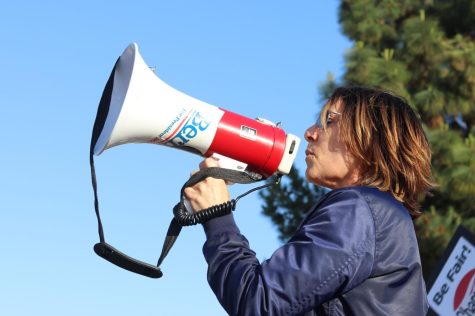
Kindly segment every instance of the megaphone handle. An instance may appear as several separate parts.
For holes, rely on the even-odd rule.
[[[222,216],[230,213],[235,210],[236,205],[239,199],[247,195],[252,192],[265,188],[280,182],[281,175],[277,175],[276,182],[268,182],[267,184],[251,189],[237,197],[237,198],[221,204],[212,206],[208,208],[195,213],[188,212],[185,206],[185,197],[184,192],[185,188],[192,186],[208,177],[212,177],[236,183],[251,183],[256,182],[262,179],[260,175],[256,177],[255,174],[223,168],[215,167],[203,169],[193,174],[187,182],[183,186],[181,190],[180,201],[173,209],[175,220],[182,226],[190,226],[205,222],[213,218]]]

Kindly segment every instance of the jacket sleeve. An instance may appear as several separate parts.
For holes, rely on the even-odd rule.
[[[375,248],[373,216],[365,200],[356,191],[340,191],[335,193],[331,192],[312,210],[291,239],[285,244],[274,252],[271,258],[260,264],[244,236],[240,234],[232,215],[214,219],[203,225],[207,238],[203,250],[208,265],[208,282],[221,304],[230,315],[296,315],[310,310],[329,299],[345,293],[368,278],[372,270]]]

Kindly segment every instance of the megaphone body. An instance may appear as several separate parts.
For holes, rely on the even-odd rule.
[[[117,61],[102,96],[98,114],[102,119],[101,129],[93,148],[94,154],[98,155],[108,148],[127,143],[146,143],[164,145],[188,151],[206,157],[217,155],[222,167],[239,169],[260,175],[265,178],[277,173],[288,174],[295,159],[300,141],[298,137],[286,133],[277,125],[263,119],[252,119],[206,103],[183,93],[171,87],[160,79],[147,65],[139,53],[137,45],[133,43],[128,46]]]

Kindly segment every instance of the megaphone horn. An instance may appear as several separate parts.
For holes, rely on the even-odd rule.
[[[251,119],[204,102],[187,95],[167,85],[148,67],[139,53],[137,45],[133,43],[128,46],[116,62],[102,95],[93,129],[89,154],[97,220],[100,240],[94,247],[94,251],[103,258],[127,270],[154,278],[162,277],[162,273],[159,267],[178,235],[189,215],[185,214],[182,207],[183,200],[174,208],[175,216],[170,225],[161,255],[156,266],[131,258],[105,242],[104,234],[100,216],[94,162],[94,155],[98,155],[112,147],[129,143],[146,143],[162,145],[184,150],[206,157],[216,156],[221,169],[203,170],[191,177],[185,185],[198,181],[205,176],[221,177],[242,183],[249,183],[276,174],[280,175],[289,173],[296,156],[300,139],[294,135],[285,133],[279,126],[263,119]],[[254,188],[223,206],[200,212],[200,219],[231,210],[239,198],[259,188]],[[192,223],[196,223],[195,218],[190,214]]]

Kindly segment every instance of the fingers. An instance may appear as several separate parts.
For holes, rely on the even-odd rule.
[[[197,190],[196,191],[194,187],[188,187],[184,189],[184,194],[186,198],[190,201],[194,201],[198,199],[199,198],[199,194]]]
[[[217,159],[213,157],[208,157],[200,162],[199,167],[200,170],[208,168],[213,167],[219,167],[218,159]],[[197,173],[199,170],[194,170],[190,173],[190,177]]]
[[[205,159],[199,164],[200,169],[202,169],[212,167],[219,167],[219,164],[217,159],[213,157],[209,157]]]
[[[185,197],[187,198],[195,212],[201,210],[229,201],[229,193],[224,180],[208,177],[193,186],[185,188],[184,193]],[[218,160],[212,157],[210,157],[203,160],[199,165],[200,169],[202,169],[219,166]],[[198,171],[196,170],[191,172],[190,176],[192,176]]]
[[[189,201],[194,211],[197,211],[205,209],[215,205],[221,204],[229,201],[229,193],[225,184],[223,180],[209,177],[191,187],[185,188],[184,193],[185,196]]]

